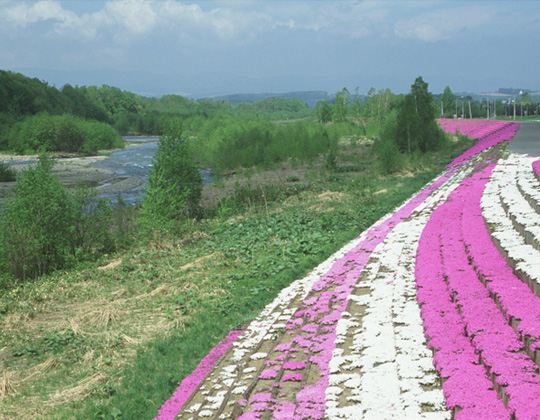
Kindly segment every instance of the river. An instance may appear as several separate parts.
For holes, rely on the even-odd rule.
[[[124,202],[130,206],[140,202],[144,196],[148,178],[148,173],[152,166],[152,160],[158,148],[158,137],[123,137],[124,141],[132,143],[140,143],[135,146],[131,146],[119,151],[112,152],[107,158],[92,162],[90,165],[95,168],[104,169],[103,173],[108,175],[102,176],[98,182],[94,181],[99,197],[105,198],[115,203],[120,195]],[[73,186],[73,182],[77,183],[71,172],[58,172],[64,186]],[[26,167],[36,162],[36,159],[23,160],[3,161],[7,165],[13,166]],[[211,171],[200,169],[204,186],[213,182]],[[128,187],[132,185],[139,185],[129,189],[122,188],[125,184],[118,183],[119,180],[131,180],[136,182],[127,182]],[[104,188],[108,184],[116,184],[114,188]],[[101,192],[101,190],[111,190],[117,192]],[[93,172],[87,166],[86,172]],[[78,173],[80,178],[81,170],[79,166]]]
[[[116,178],[131,177],[136,177],[141,179],[145,182],[140,186],[120,193],[121,197],[127,204],[132,205],[140,202],[144,195],[144,187],[147,186],[148,173],[152,166],[152,159],[158,148],[158,137],[123,137],[124,141],[140,143],[142,144],[111,153],[108,158],[94,163],[91,165],[97,168],[107,169],[114,172]],[[210,171],[201,169],[200,171],[203,178],[203,185],[207,185],[212,183],[212,175]],[[110,194],[101,194],[100,196],[116,202],[119,193]]]

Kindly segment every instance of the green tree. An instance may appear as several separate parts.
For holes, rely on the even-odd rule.
[[[142,208],[143,219],[150,223],[155,221],[158,225],[166,227],[169,223],[194,213],[198,207],[202,191],[202,178],[197,166],[192,157],[188,139],[183,136],[182,122],[176,119],[170,125],[168,130],[158,143],[158,149],[153,159],[153,166],[149,174],[148,185]]]
[[[336,93],[335,98],[334,113],[334,117],[335,121],[340,122],[345,121],[348,113],[348,108],[350,100],[350,94],[347,88],[343,88],[342,90]]]
[[[440,99],[441,107],[441,112],[442,116],[449,117],[453,116],[456,112],[455,107],[456,107],[455,96],[452,92],[449,86],[446,86]]]
[[[402,151],[410,153],[416,150],[425,152],[437,149],[444,139],[444,135],[437,123],[436,118],[437,110],[432,95],[428,90],[428,84],[423,81],[422,77],[418,77],[415,82],[411,87],[411,92],[405,96],[399,107],[397,119],[396,142]]]
[[[327,102],[321,100],[317,102],[315,109],[316,116],[320,123],[326,123],[331,121],[332,117],[332,106]]]
[[[4,262],[10,269],[16,278],[24,279],[38,277],[64,265],[67,253],[70,247],[72,206],[67,193],[58,180],[51,172],[52,163],[43,155],[36,166],[25,171],[18,181],[15,190],[15,197],[3,205],[0,221],[0,254]]]
[[[371,116],[378,122],[382,124],[387,117],[389,113],[394,105],[395,99],[394,100],[395,95],[388,89],[382,89],[375,93],[375,89],[372,87],[368,93],[369,100],[368,101],[368,106]]]

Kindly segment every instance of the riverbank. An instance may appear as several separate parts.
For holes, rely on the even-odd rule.
[[[65,188],[74,188],[82,186],[95,187],[99,194],[116,194],[136,188],[143,184],[144,180],[138,177],[130,176],[118,176],[114,171],[104,168],[94,166],[95,163],[103,161],[109,158],[110,154],[120,149],[101,151],[99,155],[93,156],[78,156],[74,154],[60,154],[51,156],[54,162],[53,172]],[[25,170],[34,165],[40,155],[17,155],[5,154],[0,154],[0,161],[6,163],[19,175]],[[9,195],[14,189],[16,182],[4,182],[0,184],[0,199]],[[137,147],[143,144],[127,143],[125,147],[130,148]]]

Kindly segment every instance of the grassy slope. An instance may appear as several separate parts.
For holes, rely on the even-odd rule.
[[[279,185],[263,190],[253,184],[251,193],[244,188],[237,190],[237,196],[218,208],[215,217],[187,224],[178,237],[156,237],[150,243],[120,255],[109,256],[101,263],[103,270],[94,266],[70,272],[60,272],[25,286],[16,288],[0,296],[0,361],[4,369],[0,377],[0,419],[32,418],[57,419],[151,419],[181,381],[228,331],[248,323],[282,288],[303,275],[428,183],[459,149],[435,157],[423,170],[389,177],[376,176],[366,146],[346,143],[342,147],[341,165],[355,164],[360,171],[326,173],[317,165],[309,169],[310,182],[304,182],[301,176],[281,178]],[[459,144],[461,150],[471,145]]]

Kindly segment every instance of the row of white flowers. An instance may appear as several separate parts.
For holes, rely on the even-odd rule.
[[[540,216],[529,203],[518,187],[518,178],[520,187],[532,197],[537,197],[538,193],[534,189],[534,182],[530,158],[516,154],[511,154],[506,158],[500,160],[495,168],[483,194],[481,203],[483,216],[492,231],[492,235],[507,258],[508,262],[527,283],[536,294],[540,297],[540,251],[531,244],[540,243]]]
[[[330,365],[329,387],[326,392],[328,419],[448,419],[452,415],[446,408],[438,376],[433,367],[433,355],[426,345],[420,312],[416,299],[414,264],[418,240],[432,212],[460,183],[470,172],[472,164],[457,173],[418,207],[410,218],[402,221],[374,251],[370,261],[364,270],[363,280],[359,281],[355,287],[362,293],[353,293],[349,298],[351,310],[344,313],[337,327],[336,347]],[[353,336],[352,344],[346,339]],[[359,310],[362,306],[366,311]]]

